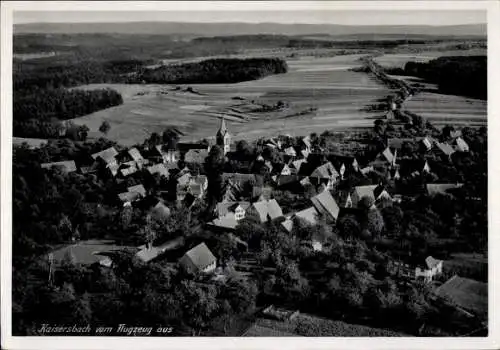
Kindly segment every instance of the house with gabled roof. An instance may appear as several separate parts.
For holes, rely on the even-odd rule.
[[[436,142],[436,147],[438,152],[439,152],[443,155],[449,159],[451,159],[452,154],[455,152],[455,151],[452,146],[446,143]]]
[[[303,137],[301,140],[302,145],[307,153],[310,153],[312,149],[311,138],[308,134],[307,136]]]
[[[291,232],[293,228],[293,222],[295,218],[299,218],[311,225],[316,225],[317,221],[318,212],[314,206],[310,207],[302,210],[292,214],[285,216],[285,219],[281,224],[286,231]]]
[[[118,154],[117,150],[113,147],[109,147],[109,148],[93,154],[90,156],[95,160],[100,159],[104,161],[106,165],[116,164],[117,160],[116,161],[116,157]]]
[[[457,137],[454,141],[455,147],[456,150],[460,152],[468,152],[469,150],[469,146],[461,137]]]
[[[311,198],[311,201],[316,210],[330,220],[337,220],[339,213],[339,207],[335,200],[329,191],[326,190],[322,192]]]
[[[120,193],[118,196],[122,202],[133,202],[145,197],[146,195],[146,191],[143,185],[139,183],[139,185],[132,186],[127,188],[127,192]]]
[[[306,159],[300,159],[293,161],[289,164],[289,169],[290,167],[291,174],[298,174],[302,165],[307,162]]]
[[[69,161],[62,161],[46,163],[41,164],[41,169],[46,169],[57,168],[66,173],[68,173],[75,172],[77,169],[75,161],[71,160]]]
[[[355,186],[351,194],[351,198],[353,207],[358,207],[358,203],[363,197],[367,197],[373,200],[374,204],[375,203],[383,199],[391,200],[391,196],[383,186],[379,185],[368,185],[364,186]]]
[[[275,199],[270,199],[272,200],[264,201],[254,202],[251,207],[255,210],[258,215],[258,217],[262,223],[266,222],[269,220],[274,220],[283,216],[283,213],[281,208]]]
[[[217,260],[210,250],[208,248],[205,243],[200,243],[185,253],[183,257],[179,261],[180,265],[184,267],[188,271],[192,273],[211,273],[216,269],[217,265]]]
[[[296,151],[294,147],[291,146],[284,149],[284,153],[289,156],[294,157],[298,156],[297,155]]]
[[[334,167],[331,162],[327,162],[313,170],[309,177],[311,181],[315,180],[317,186],[323,179],[327,189],[332,189],[334,184],[336,183],[340,175]]]
[[[240,201],[238,202],[222,202],[216,204],[215,211],[217,218],[214,222],[215,225],[220,226],[233,226],[234,229],[236,223],[243,219],[244,219],[247,211],[251,204],[245,201]],[[228,222],[231,225],[227,225]],[[235,224],[233,225],[233,221]]]

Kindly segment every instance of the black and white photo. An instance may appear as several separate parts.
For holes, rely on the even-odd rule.
[[[491,50],[498,37],[491,36],[491,6],[417,7],[396,2],[377,9],[363,2],[344,7],[308,2],[262,2],[253,6],[224,1],[200,3],[200,9],[147,3],[135,2],[100,9],[74,2],[75,9],[52,2],[48,8],[11,8],[9,84],[2,79],[2,101],[9,100],[9,115],[2,113],[2,251],[8,248],[9,289],[2,289],[2,322],[9,319],[8,336],[42,342],[61,337],[94,337],[95,347],[108,338],[160,340],[164,347],[179,336],[210,339],[271,337],[298,344],[306,337],[364,337],[368,348],[382,337],[434,339],[467,338],[479,343],[493,337],[492,288],[492,188],[488,176],[496,166],[487,153],[493,137]]]

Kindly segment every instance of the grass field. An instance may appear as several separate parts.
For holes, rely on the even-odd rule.
[[[183,140],[194,140],[213,137],[217,131],[220,116],[225,115],[233,139],[252,139],[279,134],[304,135],[313,132],[321,133],[325,130],[344,130],[350,128],[372,128],[374,120],[382,113],[362,111],[365,106],[375,103],[378,99],[386,97],[391,91],[366,73],[352,72],[350,68],[359,67],[361,54],[326,57],[300,55],[287,59],[289,73],[270,76],[263,79],[233,84],[205,84],[191,85],[195,93],[185,91],[187,86],[153,85],[100,84],[78,87],[85,89],[109,87],[119,91],[125,100],[123,105],[100,111],[74,120],[78,124],[86,124],[90,129],[89,137],[102,137],[98,129],[103,121],[108,121],[112,127],[107,137],[127,146],[143,141],[151,132],[162,132],[166,127],[174,126],[184,134]],[[407,101],[403,108],[422,115],[438,125],[468,123],[483,126],[486,122],[486,102],[467,98],[429,93],[422,93]],[[388,62],[404,62],[418,56],[420,60],[428,60],[447,53],[440,51],[418,54],[385,55],[376,59]],[[280,100],[287,106],[282,109],[273,108]],[[467,54],[455,50],[452,54]]]
[[[457,125],[466,124],[470,126],[477,126],[486,125],[487,119],[487,101],[458,96],[441,94],[437,93],[423,92],[405,101],[404,105],[404,109],[414,112],[431,121],[434,125],[439,126],[449,124]]]
[[[403,68],[406,63],[410,61],[417,62],[427,62],[433,59],[444,56],[464,56],[485,55],[487,54],[486,49],[473,49],[469,50],[463,50],[441,51],[426,51],[419,53],[406,53],[386,54],[376,57],[374,60],[383,67],[388,68]]]
[[[119,91],[125,100],[123,105],[100,111],[74,120],[78,124],[86,124],[90,129],[89,137],[100,137],[98,128],[105,119],[112,125],[107,137],[126,145],[142,142],[149,133],[162,131],[169,126],[175,126],[186,135],[185,139],[193,140],[214,136],[218,128],[220,115],[225,115],[231,133],[235,139],[254,139],[262,136],[283,133],[302,135],[312,132],[321,132],[327,129],[354,127],[371,127],[378,114],[361,111],[364,106],[389,94],[388,89],[364,73],[353,72],[348,69],[361,65],[358,60],[362,55],[347,55],[326,58],[302,57],[288,61],[289,72],[285,74],[270,76],[260,80],[231,84],[210,84],[190,85],[196,93],[186,92],[183,85],[180,90],[175,90],[175,86],[157,85],[135,85],[105,84],[89,85],[81,88],[91,89],[109,87]],[[286,103],[287,107],[280,110],[274,109],[263,111],[263,105],[274,106],[279,101]]]
[[[427,91],[412,97],[405,101],[403,108],[417,114],[429,120],[436,126],[442,126],[448,124],[459,125],[466,124],[472,126],[481,126],[487,124],[487,102],[483,100],[475,99],[459,96],[441,94],[437,92],[437,86],[424,81],[418,78],[409,76],[392,76],[404,80],[411,84],[418,84]],[[438,57],[447,56],[486,55],[486,49],[473,49],[471,50],[439,51],[428,51],[420,53],[398,54],[386,54],[375,58],[375,61],[384,67],[390,68],[397,67],[403,68],[407,61],[422,62],[427,62]]]
[[[308,314],[300,314],[294,319],[286,322],[282,322],[263,318],[257,320],[256,325],[262,328],[270,329],[276,332],[289,333],[293,333],[302,336],[315,336],[338,337],[378,337],[382,336],[389,337],[397,337],[406,335],[399,333],[383,329],[379,329],[361,325],[351,324],[340,321],[335,321],[313,316]],[[259,336],[270,336],[265,333]]]

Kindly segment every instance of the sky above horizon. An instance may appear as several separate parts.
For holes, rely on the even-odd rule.
[[[35,23],[89,23],[112,22],[197,22],[201,23],[222,22],[236,22],[259,23],[267,22],[280,23],[332,24],[349,25],[450,25],[487,23],[487,13],[483,10],[393,10],[381,9],[379,10],[332,10],[284,11],[139,11],[14,11],[14,24]]]

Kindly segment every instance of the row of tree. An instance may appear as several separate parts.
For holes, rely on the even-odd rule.
[[[154,69],[144,69],[130,79],[130,82],[135,82],[173,84],[234,83],[251,80],[259,79],[269,75],[286,73],[288,68],[284,60],[277,58],[252,58],[248,59],[211,59],[198,62],[188,63],[177,65],[162,66]]]
[[[426,63],[412,62],[408,62],[401,73],[422,78],[429,82],[437,84],[439,89],[442,93],[461,95],[486,100],[487,98],[487,56],[445,56],[430,61]]]

